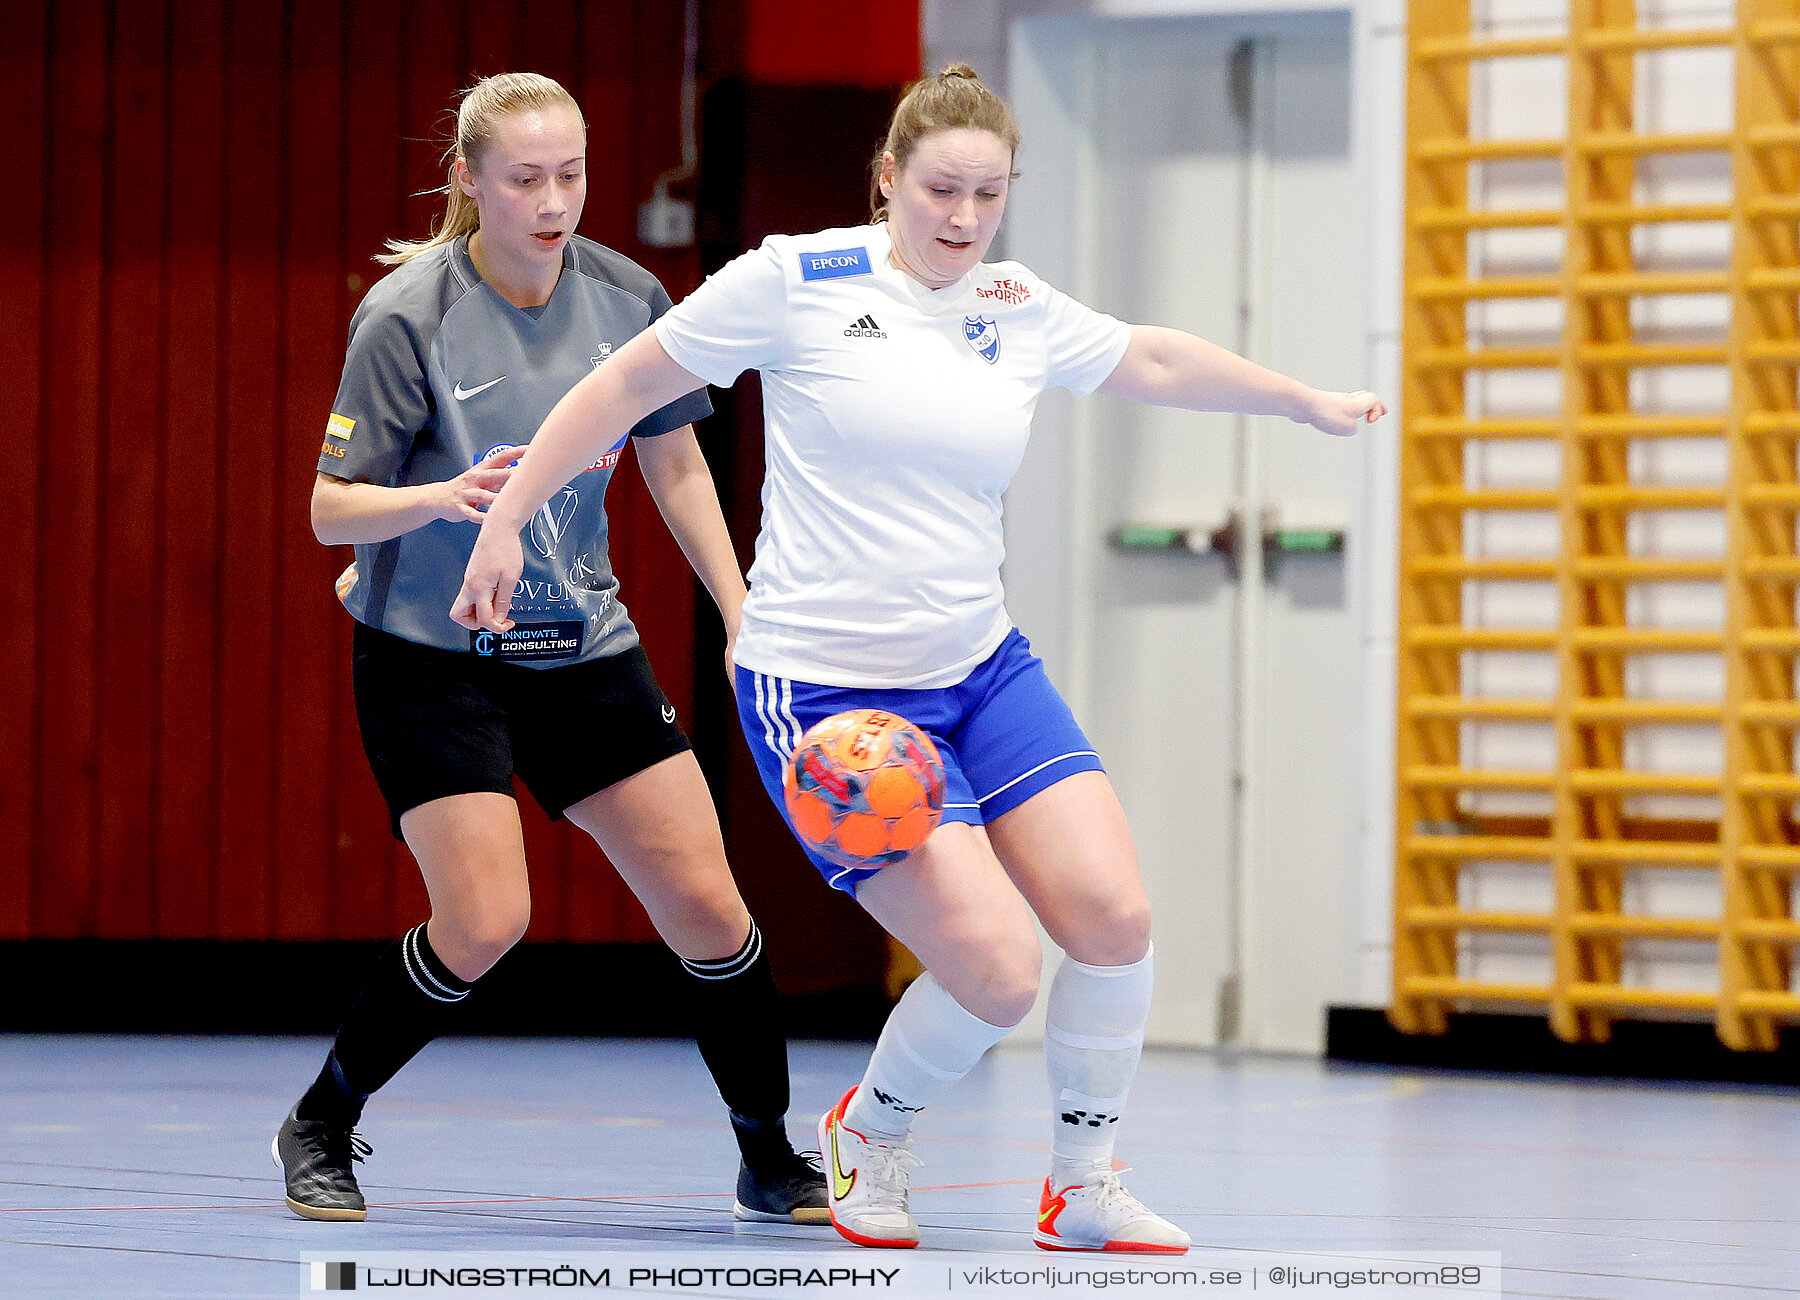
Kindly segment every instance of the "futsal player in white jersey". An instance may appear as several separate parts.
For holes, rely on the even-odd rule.
[[[1342,436],[1386,412],[1375,394],[1319,392],[1177,330],[1124,324],[1079,304],[1016,263],[983,264],[1005,207],[1019,134],[1009,109],[961,64],[908,89],[875,164],[872,225],[769,240],[726,266],[559,402],[488,512],[451,615],[469,628],[505,629],[520,558],[519,528],[570,475],[637,418],[704,382],[727,385],[746,368],[761,371],[767,446],[762,527],[734,651],[740,713],[768,793],[782,806],[782,768],[805,729],[826,716],[862,706],[892,710],[927,730],[946,763],[945,822],[902,864],[860,871],[814,862],[926,965],[888,1019],[863,1079],[820,1121],[833,1221],[844,1236],[865,1246],[914,1246],[919,1232],[906,1204],[913,1120],[1029,1011],[1037,993],[1041,958],[1032,913],[1066,954],[1050,987],[1045,1051],[1053,1103],[1052,1165],[1042,1191],[1033,1239],[1045,1249],[1183,1252],[1190,1237],[1125,1191],[1113,1169],[1113,1142],[1140,1052],[1153,987],[1150,913],[1127,823],[1099,760],[1001,603],[1002,496],[1022,456],[1036,399],[1051,385],[1173,407],[1275,414]]]

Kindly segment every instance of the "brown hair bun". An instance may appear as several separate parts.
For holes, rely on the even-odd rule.
[[[1019,129],[1008,105],[981,81],[973,69],[965,63],[950,63],[939,73],[908,85],[895,110],[885,140],[872,161],[871,208],[873,220],[880,221],[887,216],[887,202],[879,188],[884,155],[892,153],[898,174],[922,138],[941,130],[966,128],[992,132],[1015,154],[1020,140]]]

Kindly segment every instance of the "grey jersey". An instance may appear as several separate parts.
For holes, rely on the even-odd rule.
[[[375,284],[353,317],[344,372],[318,462],[320,472],[351,481],[395,487],[446,481],[503,447],[525,445],[557,402],[581,379],[671,306],[657,279],[627,257],[577,236],[564,249],[563,272],[547,305],[535,316],[512,305],[478,275],[462,238],[417,256]],[[638,643],[608,557],[604,494],[625,445],[625,437],[556,493],[522,533],[525,568],[510,609],[518,626],[504,635],[468,632],[448,618],[479,528],[470,521],[435,521],[389,541],[356,546],[354,563],[337,584],[342,602],[358,620],[414,642],[545,667],[618,653]],[[649,415],[626,436],[659,436],[711,413],[703,388]]]

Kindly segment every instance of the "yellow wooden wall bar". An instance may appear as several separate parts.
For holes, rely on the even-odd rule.
[[[1792,41],[1800,0],[1739,0],[1737,29],[1730,344],[1733,398],[1726,514],[1728,540],[1725,771],[1726,796],[1721,823],[1723,920],[1719,951],[1720,993],[1716,1016],[1720,1038],[1732,1048],[1770,1050],[1778,1045],[1791,968],[1790,874],[1748,860],[1751,848],[1785,848],[1793,841],[1794,654],[1753,640],[1750,633],[1791,632],[1795,624],[1796,470],[1794,436],[1750,432],[1761,416],[1767,429],[1795,413],[1796,370],[1788,350],[1800,336],[1794,289],[1800,284],[1800,245],[1788,203],[1800,195],[1800,50]]]
[[[1633,138],[1635,77],[1633,51],[1600,40],[1607,32],[1635,28],[1635,0],[1571,0],[1566,61],[1569,104],[1562,152],[1565,194],[1561,348],[1562,421],[1559,526],[1556,733],[1557,758],[1552,823],[1553,927],[1551,933],[1552,980],[1548,1011],[1553,1031],[1566,1040],[1609,1038],[1611,1022],[1604,1009],[1583,1005],[1569,996],[1575,985],[1621,981],[1624,948],[1615,934],[1583,929],[1575,923],[1586,915],[1616,916],[1622,906],[1623,870],[1615,864],[1576,858],[1572,850],[1583,839],[1623,839],[1623,792],[1585,787],[1574,778],[1592,769],[1623,770],[1625,728],[1617,722],[1581,717],[1578,702],[1624,696],[1625,658],[1576,643],[1577,628],[1625,628],[1627,572],[1597,573],[1595,559],[1629,563],[1625,511],[1585,509],[1582,491],[1595,486],[1629,487],[1628,443],[1581,438],[1575,431],[1583,417],[1630,413],[1629,368],[1597,369],[1592,362],[1602,348],[1621,347],[1628,357],[1633,344],[1629,293],[1583,296],[1583,285],[1595,279],[1624,277],[1634,271],[1631,224],[1586,222],[1588,209],[1628,205],[1633,199],[1637,157],[1631,149],[1608,148],[1606,143]]]
[[[1445,1001],[1412,995],[1413,982],[1456,972],[1456,934],[1410,924],[1412,909],[1456,905],[1459,865],[1424,853],[1403,854],[1396,878],[1394,952],[1396,991],[1390,1017],[1408,1032],[1441,1032],[1447,1027]],[[1447,0],[1414,8],[1410,22],[1407,103],[1409,141],[1466,140],[1469,132],[1469,69],[1466,62],[1436,58],[1431,52],[1434,42],[1466,40],[1470,33],[1468,0]],[[1460,280],[1467,275],[1467,233],[1459,225],[1420,221],[1416,214],[1463,211],[1468,199],[1468,160],[1409,149],[1405,182],[1408,219],[1404,248],[1404,276],[1408,286],[1429,280]],[[1463,554],[1461,515],[1404,510],[1400,523],[1401,580],[1398,603],[1403,627],[1461,627],[1461,581],[1416,577],[1421,559]],[[1462,647],[1419,640],[1401,648],[1397,672],[1400,697],[1460,694]],[[1460,350],[1466,343],[1466,318],[1460,304],[1450,306],[1408,294],[1402,324],[1404,353],[1409,359],[1428,349]],[[1403,382],[1403,409],[1408,416],[1456,422],[1465,414],[1462,373],[1407,362]],[[1401,457],[1401,493],[1406,500],[1423,490],[1461,487],[1463,459],[1461,443],[1406,440]],[[1459,722],[1454,719],[1412,719],[1401,717],[1397,754],[1401,771],[1456,763],[1459,750]],[[1403,775],[1397,790],[1397,818],[1403,842],[1421,826],[1451,826],[1456,822],[1458,791],[1411,783]]]
[[[1615,1017],[1646,1012],[1710,1016],[1730,1047],[1768,1050],[1800,1012],[1790,967],[1800,931],[1789,904],[1800,861],[1793,752],[1800,711],[1793,689],[1800,635],[1796,626],[1800,345],[1800,0],[1742,0],[1731,29],[1640,29],[1634,0],[1571,0],[1566,35],[1495,39],[1474,32],[1465,0],[1413,6],[1409,46],[1401,480],[1394,1024],[1410,1032],[1442,1032],[1451,1010],[1497,1003],[1540,1009],[1563,1039],[1604,1040]],[[1735,64],[1736,112],[1730,132],[1645,130],[1633,117],[1639,58],[1661,50],[1729,47]],[[1471,131],[1471,71],[1503,58],[1562,56],[1569,86],[1565,133],[1556,139],[1481,139]],[[1640,202],[1640,160],[1698,150],[1731,155],[1735,182],[1730,203]],[[1634,371],[1671,365],[1727,366],[1733,395],[1729,411],[1670,414],[1632,410]],[[1664,222],[1730,222],[1734,249],[1729,269],[1660,269],[1635,263],[1633,232]],[[1630,444],[1663,437],[1723,439],[1731,470],[1720,487],[1633,482]],[[1653,939],[1717,945],[1720,981],[1716,992],[1633,987],[1626,982],[1627,944]],[[1567,199],[1560,208],[1481,209],[1469,201],[1472,168],[1550,157],[1560,160]],[[1729,545],[1722,559],[1632,554],[1628,529],[1634,512],[1722,511]],[[1635,585],[1676,581],[1722,583],[1728,618],[1721,629],[1632,626],[1627,601]],[[1729,342],[1637,339],[1632,303],[1660,295],[1724,295],[1732,306]],[[1719,654],[1727,686],[1719,701],[1632,698],[1626,672],[1633,655]],[[1726,756],[1722,772],[1655,772],[1632,767],[1626,748],[1633,727],[1720,727]],[[1624,908],[1629,874],[1648,868],[1717,873],[1723,902],[1719,916],[1638,915]],[[1487,581],[1554,583],[1560,613],[1555,627],[1465,627],[1465,585]],[[1553,699],[1466,696],[1465,657],[1484,650],[1552,654],[1558,671]],[[1556,486],[1507,488],[1469,480],[1466,450],[1475,443],[1552,440],[1560,446],[1561,474]],[[1557,754],[1550,770],[1482,767],[1465,752],[1466,728],[1499,722],[1550,725]],[[1491,274],[1471,260],[1469,241],[1490,231],[1561,228],[1564,254],[1557,273]],[[1472,517],[1511,510],[1555,514],[1561,541],[1554,557],[1492,555],[1466,547]],[[1564,316],[1556,345],[1494,343],[1470,334],[1470,312],[1486,303],[1555,299]],[[1465,871],[1495,860],[1542,868],[1550,885],[1550,910],[1465,905]],[[1471,383],[1497,371],[1557,372],[1563,399],[1554,417],[1467,407]],[[1473,935],[1540,936],[1550,969],[1546,983],[1472,978],[1467,946]],[[1717,801],[1718,823],[1647,824],[1632,799],[1683,795]],[[1507,791],[1551,798],[1549,819],[1482,816],[1479,800]]]

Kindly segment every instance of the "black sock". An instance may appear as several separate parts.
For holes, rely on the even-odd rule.
[[[709,961],[681,960],[682,967],[688,972],[697,1045],[731,1114],[733,1130],[745,1160],[756,1165],[791,1152],[783,1120],[789,1104],[789,1079],[785,1038],[780,1025],[772,974],[758,927],[753,923],[743,947],[731,957]]]
[[[746,1164],[759,1168],[774,1164],[793,1154],[793,1148],[786,1131],[784,1119],[755,1120],[733,1112],[730,1117],[734,1135]]]
[[[297,1105],[298,1118],[352,1125],[359,1119],[364,1101],[445,1028],[471,986],[448,970],[431,948],[423,922],[383,952],[344,1019],[321,1073]]]

